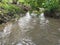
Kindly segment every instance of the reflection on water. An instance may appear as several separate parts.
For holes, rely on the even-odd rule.
[[[4,30],[0,32],[0,45],[60,45],[60,26],[59,22],[60,24],[60,19],[58,20],[59,19],[46,18],[44,17],[44,13],[41,13],[39,17],[33,16],[31,15],[36,15],[33,13],[30,15],[28,11],[26,14],[26,16],[20,18],[17,22],[13,23],[9,23],[5,26]]]

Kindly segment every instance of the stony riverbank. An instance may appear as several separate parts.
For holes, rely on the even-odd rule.
[[[10,4],[0,3],[0,24],[5,23],[9,21],[14,20],[20,18],[21,14],[25,14],[28,9],[26,9],[26,7],[20,5]]]

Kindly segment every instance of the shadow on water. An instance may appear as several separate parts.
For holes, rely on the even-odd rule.
[[[5,27],[3,31],[1,32],[0,33],[0,45],[60,45],[60,18],[59,20],[57,19],[46,18],[44,17],[44,13],[41,13],[39,17],[37,17],[34,15],[36,14],[30,15],[28,11],[26,14],[26,16],[20,18],[17,22],[13,23],[12,22],[7,24],[6,26],[5,24]]]

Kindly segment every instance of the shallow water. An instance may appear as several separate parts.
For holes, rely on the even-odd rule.
[[[60,45],[60,19],[46,18],[44,17],[44,13],[41,13],[39,17],[35,16],[34,15],[36,14],[30,15],[29,12],[27,12],[26,16],[20,18],[17,22],[13,23],[12,22],[7,24],[6,26],[5,24],[5,29],[4,27],[3,31],[0,32],[0,45]]]

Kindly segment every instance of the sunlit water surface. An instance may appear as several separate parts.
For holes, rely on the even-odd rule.
[[[41,13],[39,17],[35,16],[35,14],[34,13],[30,15],[28,11],[25,16],[20,18],[17,22],[13,23],[12,22],[7,24],[3,30],[3,31],[0,32],[0,45],[60,45],[60,19],[46,18],[44,17],[44,13]]]

